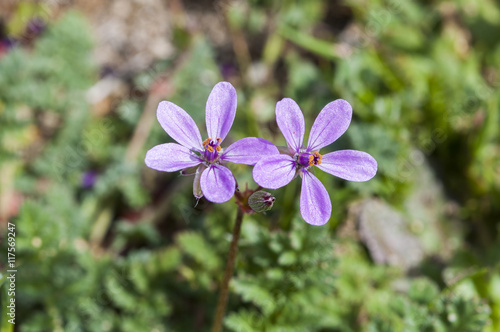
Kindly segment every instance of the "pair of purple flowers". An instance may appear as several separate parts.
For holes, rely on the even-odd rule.
[[[352,181],[367,181],[376,174],[377,164],[374,158],[365,152],[353,150],[342,150],[320,155],[319,150],[337,140],[348,128],[352,115],[352,109],[349,103],[344,100],[336,100],[326,105],[317,117],[311,129],[307,146],[303,147],[305,127],[304,118],[299,106],[291,99],[285,98],[276,104],[276,121],[288,144],[288,148],[279,150],[274,144],[262,138],[250,137],[241,139],[223,149],[221,144],[227,135],[233,123],[236,111],[237,100],[235,88],[230,83],[221,82],[214,87],[207,101],[206,108],[206,122],[208,138],[202,141],[200,132],[194,121],[183,109],[168,101],[164,101],[159,104],[157,112],[158,120],[165,131],[178,143],[168,143],[155,146],[147,152],[145,162],[148,167],[161,171],[172,172],[196,167],[193,189],[193,194],[198,198],[205,196],[210,202],[221,203],[228,201],[237,189],[236,181],[226,162],[254,165],[253,174],[254,180],[264,188],[275,189],[285,186],[299,174],[302,178],[300,208],[302,216],[308,224],[323,225],[328,221],[331,215],[331,203],[328,193],[323,185],[312,172],[314,166],[337,177]]]

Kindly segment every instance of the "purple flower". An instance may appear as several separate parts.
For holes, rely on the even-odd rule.
[[[263,188],[276,189],[286,185],[300,173],[302,180],[302,185],[300,203],[301,214],[305,221],[313,225],[323,225],[330,219],[332,207],[329,196],[324,186],[312,172],[313,167],[317,167],[324,171],[341,178],[352,181],[367,181],[375,175],[377,170],[377,163],[374,158],[365,152],[353,150],[341,150],[321,155],[318,150],[336,141],[347,129],[352,117],[352,107],[347,101],[339,99],[326,105],[317,117],[311,129],[307,146],[303,149],[303,143],[305,127],[303,114],[295,101],[289,98],[285,98],[276,104],[276,117],[277,123],[287,142],[289,153],[274,155],[261,159],[255,166],[253,170],[254,180]]]
[[[94,171],[88,171],[83,174],[81,182],[82,187],[86,189],[93,187],[97,179],[98,175],[98,173]]]
[[[9,50],[13,48],[15,44],[14,40],[9,38],[3,38],[5,39],[0,39],[0,57],[4,54],[6,54]]]
[[[26,27],[26,34],[31,35],[37,36],[41,34],[46,28],[46,23],[42,18],[38,17],[33,17],[28,23]]]
[[[221,203],[228,201],[234,194],[236,187],[236,181],[231,171],[225,166],[226,162],[253,165],[263,156],[279,154],[277,148],[270,142],[261,138],[249,137],[238,140],[224,150],[221,145],[233,123],[236,111],[237,101],[236,91],[229,82],[220,82],[212,90],[206,104],[206,123],[208,139],[202,140],[199,130],[194,121],[182,108],[168,101],[161,101],[157,110],[157,117],[160,124],[167,133],[178,143],[168,143],[155,146],[146,153],[145,162],[148,167],[165,172],[172,172],[197,166],[192,193],[199,199],[204,195],[210,202]]]

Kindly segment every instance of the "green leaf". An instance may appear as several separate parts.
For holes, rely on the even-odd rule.
[[[177,241],[180,247],[184,253],[193,258],[194,258],[197,263],[209,270],[214,270],[218,269],[221,264],[221,260],[202,235],[198,233],[188,231],[182,233],[177,236]]]

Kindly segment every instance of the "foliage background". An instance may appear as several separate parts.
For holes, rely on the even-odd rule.
[[[308,226],[299,216],[299,180],[272,193],[278,198],[270,213],[245,217],[225,325],[227,331],[500,331],[500,204],[500,142],[499,129],[500,7],[490,0],[464,1],[355,0],[343,1],[139,1],[115,0],[104,4],[80,1],[5,1],[1,6],[0,83],[0,271],[6,271],[6,230],[8,220],[16,225],[16,260],[18,267],[16,290],[17,331],[204,331],[210,328],[236,209],[234,202],[216,205],[203,200],[196,206],[191,191],[191,178],[147,169],[142,161],[148,148],[171,140],[155,120],[156,103],[165,98],[178,104],[194,117],[202,130],[205,101],[215,82],[229,80],[238,90],[238,112],[229,140],[254,135],[285,144],[274,120],[274,104],[284,96],[296,99],[305,114],[308,129],[325,103],[341,97],[353,104],[354,116],[349,130],[331,149],[351,148],[370,152],[380,164],[377,176],[367,183],[351,183],[316,172],[329,191],[334,209],[330,222],[323,227]],[[14,330],[6,321],[6,274],[0,274],[1,332]],[[249,166],[231,165],[241,186],[255,187]]]

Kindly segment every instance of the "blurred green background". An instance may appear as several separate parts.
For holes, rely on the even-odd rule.
[[[143,161],[147,149],[171,140],[156,121],[156,106],[160,100],[170,100],[185,109],[204,131],[204,107],[211,88],[221,80],[230,81],[238,91],[238,113],[226,143],[248,136],[259,136],[282,146],[285,142],[275,123],[274,104],[283,97],[294,98],[304,112],[308,129],[324,104],[342,97],[352,104],[355,116],[346,134],[323,152],[347,148],[366,151],[378,159],[378,175],[366,183],[347,182],[316,171],[331,196],[334,214],[324,227],[309,226],[301,219],[299,209],[300,180],[273,192],[277,201],[270,213],[245,216],[225,323],[226,331],[500,331],[500,138],[499,133],[500,7],[492,0],[422,1],[396,0],[302,1],[112,0],[108,1],[58,0],[43,2],[3,1],[0,7],[0,273],[7,270],[7,221],[16,224],[16,328],[7,322],[5,311],[8,300],[6,274],[0,274],[0,330],[10,331],[209,331],[237,210],[233,201],[217,205],[202,199],[195,208],[191,178],[147,169]],[[249,165],[230,165],[241,187],[255,188]]]

